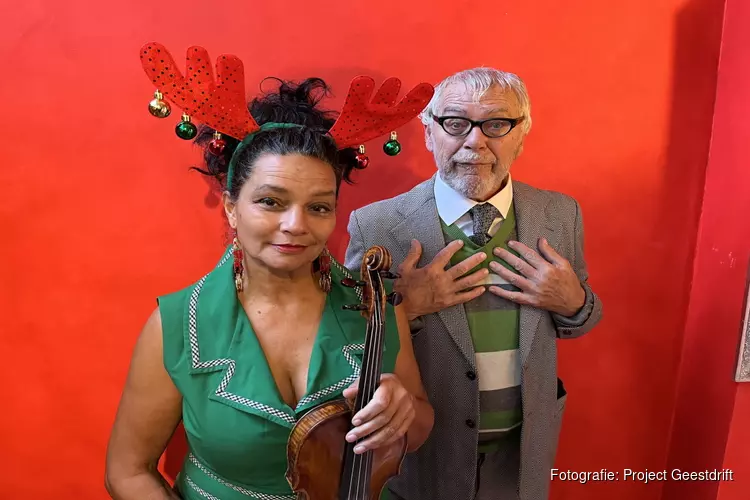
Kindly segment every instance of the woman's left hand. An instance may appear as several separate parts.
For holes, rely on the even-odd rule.
[[[382,374],[380,384],[371,401],[353,417],[352,423],[355,427],[346,435],[347,442],[354,442],[358,439],[368,437],[354,448],[354,452],[358,454],[390,444],[405,435],[415,418],[414,396],[404,386],[395,374]],[[359,379],[343,392],[345,398],[353,400],[357,396]]]

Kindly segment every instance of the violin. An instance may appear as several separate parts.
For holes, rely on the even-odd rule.
[[[389,251],[382,246],[373,246],[363,256],[360,271],[362,280],[344,279],[342,285],[361,288],[361,304],[345,305],[344,309],[360,311],[367,320],[365,344],[357,395],[353,403],[344,398],[327,402],[313,408],[297,421],[291,432],[287,445],[288,465],[286,478],[299,500],[378,500],[387,481],[398,474],[407,449],[406,434],[394,443],[360,454],[354,454],[353,448],[367,436],[350,443],[344,438],[352,428],[352,417],[369,403],[380,383],[385,326],[385,303],[398,305],[403,298],[396,292],[386,295],[382,280],[399,277],[389,271],[392,261]]]

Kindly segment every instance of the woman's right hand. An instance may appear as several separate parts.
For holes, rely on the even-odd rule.
[[[362,438],[367,438],[354,448],[354,453],[359,454],[393,443],[404,435],[411,425],[415,417],[415,398],[404,386],[395,374],[383,374],[371,401],[353,417],[352,423],[355,427],[347,434],[346,441],[353,442]],[[351,399],[355,398],[358,391],[358,380],[343,392],[344,397]]]

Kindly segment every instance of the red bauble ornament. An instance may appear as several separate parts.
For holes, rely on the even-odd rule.
[[[365,146],[360,144],[356,158],[357,164],[356,168],[361,169],[365,169],[369,164],[369,157],[365,153]]]
[[[357,164],[357,168],[361,169],[365,169],[369,164],[369,160],[370,161],[368,156],[363,154],[357,154],[356,156]]]
[[[214,139],[209,143],[208,148],[211,153],[216,156],[221,156],[226,146],[226,142],[222,139]]]

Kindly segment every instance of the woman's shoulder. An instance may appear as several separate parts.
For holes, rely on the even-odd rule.
[[[188,285],[157,297],[157,301],[164,339],[165,353],[172,353],[175,357],[184,355],[200,343],[201,354],[209,354],[216,349],[223,351],[231,339],[231,335],[234,330],[233,318],[237,315],[235,301],[230,300],[234,295],[231,260],[223,258],[214,268]]]
[[[189,284],[158,296],[157,302],[162,313],[162,317],[166,316],[176,315],[181,318],[188,309],[191,303],[197,304],[198,297],[207,293],[203,289],[215,287],[205,285],[207,281],[225,281],[226,267],[231,268],[231,252],[228,248],[222,255],[218,263],[210,270],[202,276],[196,279],[194,278]]]

